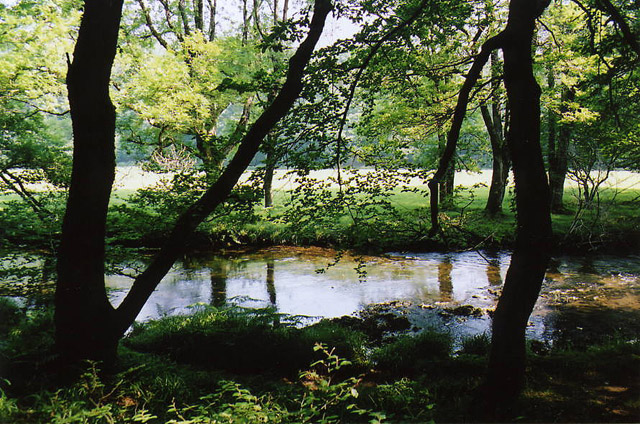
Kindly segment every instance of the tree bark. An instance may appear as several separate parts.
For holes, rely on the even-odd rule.
[[[490,356],[485,405],[491,418],[495,418],[497,407],[510,404],[520,392],[523,384],[525,365],[525,332],[528,320],[539,294],[546,268],[550,259],[551,241],[550,197],[540,143],[540,88],[535,79],[531,52],[536,19],[548,3],[540,5],[528,0],[511,0],[508,21],[505,31],[508,35],[503,46],[505,83],[511,115],[511,120],[507,138],[513,164],[516,192],[517,226],[515,246],[502,294],[493,317],[492,346]]]
[[[455,160],[452,159],[439,184],[439,202],[442,208],[445,209],[452,208],[453,204],[453,197],[455,182]],[[438,135],[438,140],[439,154],[443,155],[446,145],[446,137],[439,130]]]
[[[69,65],[67,83],[74,138],[74,151],[71,181],[58,256],[55,305],[56,343],[59,351],[64,357],[72,360],[76,358],[108,359],[115,355],[116,342],[119,337],[113,326],[114,310],[107,298],[104,279],[104,270],[106,215],[115,173],[115,109],[109,96],[109,84],[112,66],[115,55],[123,1],[111,1],[87,0],[72,61]]]
[[[492,149],[492,175],[487,202],[484,210],[491,215],[499,214],[502,210],[502,205],[506,191],[509,168],[509,160],[506,143],[498,126],[502,127],[498,122],[497,126],[495,114],[493,116],[486,105],[481,105],[481,111],[489,136]]]
[[[276,165],[276,163],[273,146],[268,146],[265,163],[265,173],[263,185],[264,203],[264,208],[269,208],[273,206],[273,196],[272,189],[273,181]],[[270,142],[274,142],[271,139]]]

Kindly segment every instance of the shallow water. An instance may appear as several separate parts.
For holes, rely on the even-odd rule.
[[[168,315],[187,313],[194,304],[218,305],[234,304],[246,307],[274,307],[279,313],[311,317],[315,319],[357,314],[370,305],[385,303],[394,313],[406,316],[414,327],[445,327],[461,337],[489,331],[490,325],[490,311],[495,307],[510,260],[510,252],[413,253],[391,253],[383,257],[354,257],[340,254],[330,249],[275,247],[256,251],[232,251],[224,253],[192,255],[177,264],[157,288],[137,319],[143,321]],[[630,320],[634,320],[640,308],[640,256],[561,257],[553,259],[528,329],[528,337],[550,342],[561,333],[580,331],[573,328],[559,328],[564,316],[595,309],[631,313]],[[131,279],[116,274],[107,278],[112,303],[119,304],[131,283]],[[475,317],[451,311],[463,304],[479,309]],[[575,317],[562,325],[575,328]]]

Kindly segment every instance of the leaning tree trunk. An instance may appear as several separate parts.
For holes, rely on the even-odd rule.
[[[118,341],[133,322],[155,288],[185,248],[188,239],[203,220],[221,203],[225,200],[258,150],[264,137],[288,111],[301,92],[303,73],[323,29],[325,20],[332,7],[330,0],[317,0],[307,36],[290,60],[287,77],[279,93],[243,138],[236,154],[218,180],[179,218],[168,240],[145,271],[136,278],[130,291],[116,310],[107,299],[104,278],[104,242],[108,204],[115,170],[114,136],[115,132],[115,111],[108,94],[111,67],[115,56],[122,5],[122,0],[110,2],[95,0],[87,0],[68,78],[69,97],[74,134],[74,163],[58,263],[58,278],[55,303],[56,343],[61,355],[71,360],[84,359],[111,359],[115,357]]]
[[[272,139],[267,141],[267,150],[265,162],[265,172],[263,184],[264,208],[271,208],[273,205],[273,191],[272,191],[274,175],[275,173],[276,163],[274,147],[271,143],[275,141]],[[274,136],[268,137],[268,139]]]
[[[66,212],[64,219],[57,268],[58,276],[55,300],[56,345],[68,358],[87,358],[106,359],[114,354],[117,336],[112,325],[114,313],[106,295],[104,277],[106,214],[115,172],[115,109],[110,99],[108,90],[112,65],[115,55],[123,1],[106,1],[87,0],[72,61],[69,65],[67,83],[74,138],[74,152],[72,173]]]
[[[545,9],[531,0],[511,0],[508,21],[505,31],[508,35],[503,46],[505,84],[510,107],[511,119],[507,139],[513,163],[516,194],[517,226],[515,247],[503,290],[493,317],[492,344],[486,393],[488,397],[486,405],[493,413],[498,405],[507,405],[519,394],[523,384],[525,365],[525,331],[530,314],[538,297],[547,265],[550,258],[551,240],[550,197],[540,143],[540,89],[534,76],[531,51],[536,17]]]

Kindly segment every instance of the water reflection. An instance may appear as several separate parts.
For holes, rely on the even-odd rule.
[[[275,307],[277,303],[276,300],[275,275],[275,263],[273,259],[268,259],[267,262],[266,285],[269,298],[271,305]]]
[[[227,275],[228,261],[220,260],[214,260],[209,266],[211,286],[211,305],[218,307],[224,306],[226,304],[227,294],[226,288],[227,282]]]
[[[367,277],[366,282],[359,282],[353,258],[345,256],[335,266],[327,267],[335,258],[335,251],[319,249],[273,248],[251,253],[237,252],[219,256],[202,254],[177,264],[159,286],[138,319],[145,320],[166,314],[187,312],[189,304],[207,303],[217,306],[232,303],[248,307],[273,307],[283,314],[325,317],[335,317],[354,313],[370,304],[399,300],[422,304],[435,304],[470,305],[481,308],[494,308],[497,297],[494,295],[504,280],[511,256],[506,252],[480,252],[408,254],[391,254],[387,257],[366,257]],[[633,272],[640,268],[640,258],[622,259],[603,258],[590,260],[598,274],[584,273],[584,260],[580,258],[559,258],[551,267],[546,283],[551,293],[554,285],[585,284],[628,278],[635,285],[637,278],[625,271],[625,266]],[[131,281],[112,275],[108,279],[113,301],[118,304]],[[543,301],[538,307],[538,313],[543,314],[544,305]],[[324,269],[324,273],[316,273],[317,269]]]
[[[190,255],[177,264],[163,280],[137,318],[141,321],[174,314],[188,313],[192,304],[204,303],[220,307],[230,303],[248,307],[272,307],[282,314],[329,318],[356,313],[371,304],[400,300],[417,306],[411,313],[412,323],[422,322],[451,327],[457,325],[456,334],[473,334],[488,330],[491,320],[486,312],[481,318],[457,317],[431,319],[425,315],[430,311],[437,315],[439,311],[429,307],[437,304],[440,310],[467,304],[486,311],[494,307],[510,261],[509,252],[480,252],[405,254],[390,254],[386,257],[366,257],[367,280],[360,283],[355,259],[346,255],[336,264],[327,266],[335,261],[336,253],[330,249],[277,247],[253,252],[239,251],[222,254],[206,254]],[[558,318],[563,305],[582,308],[606,308],[614,310],[640,311],[640,256],[607,256],[601,255],[586,258],[562,257],[553,259],[547,273],[541,297],[535,308],[528,331],[528,336],[545,339],[554,338],[560,340],[559,330],[569,321]],[[14,274],[16,284],[25,279],[32,283],[52,281],[53,259],[14,254],[3,258],[4,273]],[[122,273],[106,277],[110,297],[115,307],[121,302],[132,284],[132,279],[123,275],[143,266],[144,259]],[[14,271],[9,267],[15,261]]]
[[[440,300],[443,302],[451,302],[453,299],[453,286],[451,274],[453,269],[453,264],[452,264],[450,256],[445,256],[442,261],[438,265],[438,279],[440,295]]]
[[[501,273],[500,258],[497,252],[487,252],[486,256],[487,258],[486,274],[488,282],[492,286],[501,286],[503,283],[502,275]]]

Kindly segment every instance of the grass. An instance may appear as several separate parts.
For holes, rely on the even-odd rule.
[[[46,312],[27,314],[10,301],[0,301],[0,316],[7,317],[13,325],[0,326],[0,356],[4,365],[0,370],[0,423],[195,422],[373,422],[385,418],[384,422],[458,422],[474,418],[466,414],[472,405],[476,389],[484,376],[487,340],[485,336],[464,341],[462,354],[452,355],[450,336],[434,331],[396,337],[382,344],[335,322],[324,321],[315,326],[301,328],[285,325],[286,318],[267,310],[251,313],[237,309],[204,309],[187,316],[166,318],[137,326],[121,345],[118,365],[107,374],[98,363],[87,362],[72,372],[59,372],[52,360],[51,314]],[[518,404],[517,413],[508,419],[524,422],[635,422],[640,416],[640,342],[614,340],[580,349],[554,348],[542,355],[529,353],[526,389]]]
[[[313,221],[298,225],[284,219],[287,195],[282,193],[275,197],[275,207],[271,209],[257,208],[258,221],[239,226],[236,238],[240,243],[264,245],[273,244],[315,245],[356,248],[372,251],[381,251],[399,249],[429,250],[438,249],[462,249],[471,247],[508,248],[513,244],[517,217],[512,209],[512,195],[508,193],[503,204],[503,213],[493,216],[487,215],[484,210],[489,189],[482,187],[471,192],[465,192],[456,200],[455,205],[440,217],[445,231],[438,239],[425,238],[429,228],[427,199],[418,193],[395,192],[390,198],[395,214],[378,207],[379,217],[355,221],[344,213],[328,223]],[[556,240],[561,249],[582,251],[600,249],[627,249],[638,245],[640,238],[640,226],[637,220],[637,207],[640,190],[628,190],[618,193],[609,190],[602,193],[600,207],[584,210],[576,217],[578,203],[573,189],[567,189],[565,196],[565,213],[552,215],[552,223]]]
[[[513,209],[513,192],[508,193],[503,204],[503,212],[495,216],[486,215],[484,208],[488,194],[488,187],[464,188],[458,192],[453,206],[441,214],[442,234],[433,238],[426,237],[430,228],[428,200],[421,192],[394,190],[382,193],[367,186],[370,194],[362,193],[343,199],[337,189],[311,190],[304,196],[280,190],[274,193],[274,207],[266,209],[259,204],[250,209],[229,209],[221,216],[200,226],[191,244],[200,247],[220,247],[232,245],[253,245],[258,246],[279,244],[327,246],[373,252],[396,250],[457,250],[475,247],[494,248],[508,248],[513,244],[516,219]],[[640,228],[637,218],[637,208],[640,190],[629,189],[617,192],[610,189],[602,189],[599,207],[580,210],[574,187],[565,191],[566,213],[552,215],[555,236],[561,250],[629,249],[638,247]],[[126,199],[134,191],[121,189],[114,193],[109,216],[108,242],[113,245],[140,247],[156,247],[162,244],[182,206],[180,202],[192,200],[189,196],[177,202],[171,192],[133,203]],[[60,232],[62,205],[54,206],[59,215],[43,225],[28,208],[17,203],[14,195],[1,196],[0,219],[0,240],[7,246],[18,244],[48,249],[57,242]]]

